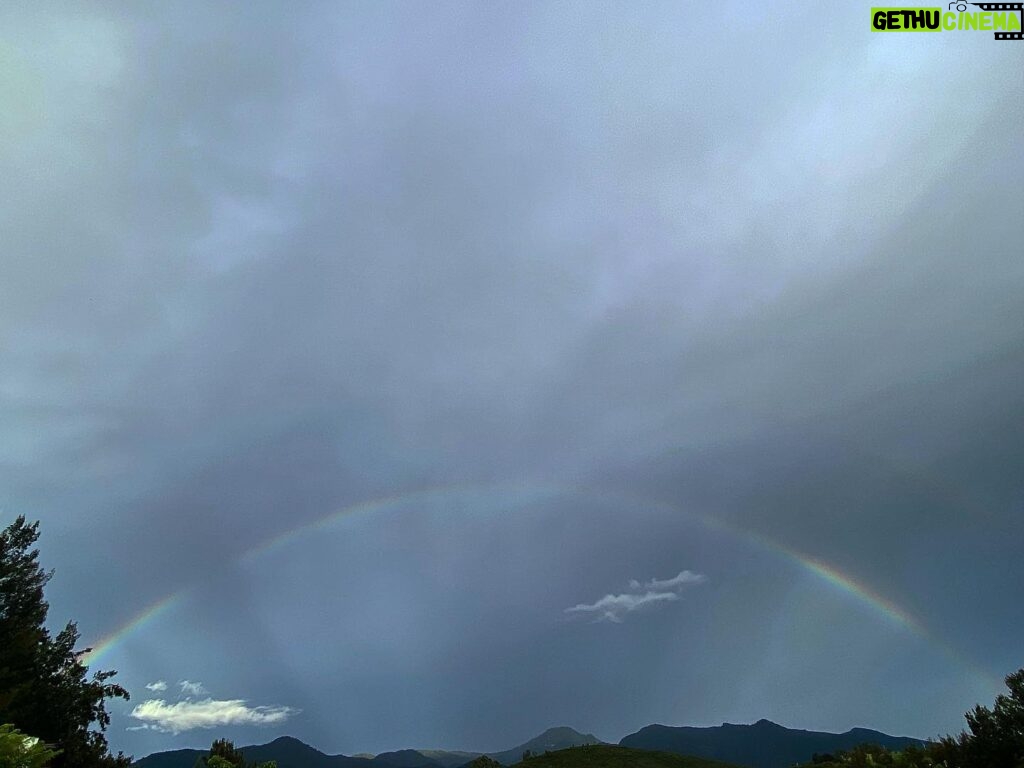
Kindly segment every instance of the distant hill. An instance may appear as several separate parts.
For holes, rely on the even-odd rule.
[[[699,757],[681,755],[665,752],[650,751],[605,744],[596,744],[582,747],[565,749],[547,754],[543,754],[518,764],[517,768],[740,768],[726,763]]]
[[[704,763],[655,763],[649,755],[642,758],[628,752],[618,752],[595,737],[564,726],[550,729],[524,743],[503,751],[486,754],[506,766],[518,764],[527,750],[538,756],[528,761],[530,768],[576,768],[574,763],[562,764],[551,760],[580,760],[581,751],[567,748],[587,745],[585,750],[593,760],[626,760],[620,763],[608,762],[609,768],[620,765],[624,768],[684,768],[714,765],[707,760],[724,762],[747,768],[788,768],[796,763],[809,761],[813,754],[846,750],[863,743],[871,743],[894,749],[924,743],[917,739],[890,736],[876,731],[856,728],[841,734],[789,729],[762,719],[753,725],[732,725],[704,728],[651,725],[622,739],[620,747],[703,759]],[[328,755],[292,737],[282,737],[266,744],[241,747],[244,757],[253,762],[277,761],[278,768],[460,768],[480,755],[476,752],[408,749],[367,756]],[[155,753],[134,762],[140,768],[192,768],[199,757],[208,754],[206,750],[184,749]],[[591,750],[598,745],[612,750]]]
[[[421,751],[412,749],[406,749],[378,754],[373,759],[374,766],[386,766],[390,768],[443,768],[444,764],[437,760],[428,756]],[[476,755],[470,755],[455,764],[461,764],[472,759]]]
[[[575,746],[604,744],[592,734],[583,734],[567,726],[562,726],[548,729],[538,736],[522,744],[502,752],[488,753],[488,756],[505,765],[512,765],[520,762],[524,752],[528,750],[535,754],[542,754],[546,751],[553,752]]]
[[[378,754],[374,757],[362,756],[328,755],[292,737],[281,737],[267,744],[240,747],[247,760],[257,762],[276,761],[279,768],[459,768],[479,756],[480,752],[406,749]],[[571,746],[602,743],[592,735],[580,733],[568,727],[550,728],[538,736],[511,749],[487,755],[506,765],[519,762],[527,749],[535,753],[559,750]],[[155,753],[134,762],[140,768],[192,768],[199,757],[208,753],[207,750],[186,749]]]
[[[276,761],[279,768],[380,768],[381,764],[369,759],[337,755],[333,756],[327,755],[297,739],[290,737],[281,737],[267,744],[242,747],[241,750],[247,760],[257,762]],[[133,765],[142,768],[192,768],[199,757],[208,754],[208,750],[185,749],[155,753],[135,761]]]
[[[451,751],[432,749],[419,749],[418,752],[427,758],[438,763],[446,768],[454,768],[463,765],[477,757],[483,753],[462,751]]]
[[[144,766],[144,768],[191,768],[200,755],[207,754],[207,750],[189,749],[175,750],[155,753],[143,758],[134,761],[132,766]]]
[[[276,760],[278,768],[379,768],[380,764],[372,760],[342,755],[327,755],[297,739],[292,737],[281,737],[267,744],[240,748],[246,760],[258,763]]]
[[[691,755],[729,762],[750,768],[787,768],[795,764],[809,761],[815,753],[824,753],[850,749],[860,744],[869,743],[896,750],[925,743],[918,739],[892,736],[868,729],[856,728],[840,734],[786,728],[767,720],[761,720],[752,725],[725,724],[715,727],[673,727],[661,725],[650,725],[622,739],[620,745],[633,748],[664,751],[684,755]]]

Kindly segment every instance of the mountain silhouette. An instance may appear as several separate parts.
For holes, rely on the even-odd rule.
[[[640,750],[602,743],[542,753],[521,764],[516,768],[742,768],[742,767],[704,758],[678,755],[671,753]]]
[[[239,748],[249,762],[277,761],[278,768],[458,768],[484,753],[464,751],[428,750],[405,749],[367,756],[328,755],[293,737],[283,736],[263,745],[253,745]],[[580,733],[568,727],[550,728],[529,741],[507,750],[486,754],[504,765],[518,764],[527,750],[540,754],[546,751],[555,751],[571,746],[602,743],[592,735]],[[199,757],[208,754],[208,750],[194,749],[183,749],[155,753],[134,762],[140,768],[192,768]]]
[[[793,764],[810,761],[815,753],[823,754],[850,749],[860,744],[875,744],[895,750],[925,743],[919,739],[892,736],[868,729],[855,728],[840,734],[824,732],[790,729],[763,719],[751,725],[739,725],[727,723],[713,727],[675,727],[660,725],[651,725],[623,738],[619,745],[638,749],[662,751],[701,757],[733,763],[751,768],[787,768]]]
[[[548,729],[541,734],[526,742],[510,749],[499,752],[488,753],[488,756],[505,765],[512,765],[521,761],[524,753],[528,750],[534,754],[542,754],[546,751],[557,751],[573,746],[597,744],[604,743],[591,734],[583,734],[567,726],[561,726]]]
[[[750,725],[725,724],[714,727],[678,727],[651,725],[621,739],[619,746],[636,750],[667,753],[724,762],[747,768],[787,768],[795,763],[809,761],[814,754],[834,752],[867,743],[898,749],[925,743],[915,738],[891,736],[874,730],[855,728],[840,734],[785,728],[766,719]],[[510,749],[487,753],[460,751],[403,749],[370,756],[328,755],[295,738],[284,736],[265,744],[239,748],[249,762],[277,761],[278,768],[459,768],[483,754],[505,765],[516,765],[527,751],[539,756],[585,745],[606,745],[594,736],[562,726],[549,729],[537,736]],[[208,754],[208,750],[183,749],[155,753],[136,761],[137,768],[192,768],[199,757]],[[589,753],[589,758],[610,765],[627,753],[608,750]],[[573,750],[574,756],[554,761],[552,765],[581,757],[587,750]]]
[[[366,758],[351,757],[343,755],[327,755],[295,738],[284,735],[266,744],[248,746],[239,748],[248,762],[257,762],[276,761],[279,768],[380,768],[380,764]],[[144,768],[192,768],[199,757],[209,754],[209,750],[195,749],[183,749],[156,753],[135,761],[132,765]]]
[[[446,764],[428,756],[419,750],[411,749],[405,749],[378,754],[373,758],[373,763],[377,766],[386,766],[390,768],[443,768]],[[455,764],[461,764],[470,761],[476,755],[468,754]]]
[[[420,749],[415,751],[427,758],[439,764],[445,768],[455,768],[471,761],[482,753],[477,752],[457,751],[453,751],[434,749]]]

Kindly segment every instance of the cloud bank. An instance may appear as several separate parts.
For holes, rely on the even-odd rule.
[[[708,580],[705,575],[684,570],[674,577],[662,580],[656,578],[642,583],[636,579],[628,582],[633,592],[620,594],[608,594],[593,603],[582,603],[565,609],[566,613],[579,615],[596,614],[595,621],[607,621],[621,624],[626,615],[645,606],[651,606],[673,602],[679,599],[679,592],[686,587],[704,583]]]

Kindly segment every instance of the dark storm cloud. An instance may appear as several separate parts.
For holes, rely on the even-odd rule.
[[[934,636],[996,675],[1019,666],[1012,547],[1021,540],[1022,296],[1019,53],[967,34],[926,41],[868,34],[859,7],[834,11],[826,24],[803,7],[554,5],[258,4],[241,10],[209,5],[7,8],[0,17],[3,252],[0,256],[0,499],[5,510],[42,518],[54,614],[76,616],[88,638],[102,636],[169,592],[194,588],[175,624],[153,626],[116,661],[143,701],[149,681],[202,679],[224,699],[302,709],[287,725],[329,750],[427,746],[501,748],[566,719],[611,739],[647,722],[789,717],[800,727],[876,726],[925,734],[956,726],[977,688],[908,640],[835,620],[859,639],[853,659],[824,676],[835,646],[789,651],[821,594],[793,566],[642,503],[649,498],[824,560],[912,611]],[[284,551],[277,580],[243,583],[236,558],[272,538],[365,499],[487,483],[577,490],[543,502],[449,497],[451,520],[424,500],[420,523],[404,506],[401,528],[300,540],[319,557]],[[692,605],[610,627],[562,621],[565,610],[645,573],[674,574],[682,562],[710,578]],[[920,702],[911,721],[873,699],[912,689],[912,676],[884,666],[911,659],[949,695]],[[823,679],[853,679],[872,662],[872,684],[825,707]],[[132,732],[125,744],[140,753],[171,743],[155,732]],[[701,695],[680,706],[675,693],[684,684]],[[547,702],[524,713],[525,696]]]

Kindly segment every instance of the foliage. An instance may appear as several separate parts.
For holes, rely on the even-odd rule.
[[[912,748],[897,752],[891,752],[880,747],[864,746],[834,755],[817,755],[805,768],[865,768],[869,766],[904,768],[1024,768],[1024,668],[1004,678],[1010,694],[997,696],[993,709],[979,705],[965,715],[969,729],[955,736],[947,736],[922,748]]]
[[[106,682],[117,673],[109,671],[96,672],[88,679],[88,667],[80,661],[87,650],[74,650],[80,638],[76,623],[70,622],[53,638],[45,625],[49,607],[44,598],[44,588],[52,576],[38,565],[38,550],[32,547],[38,538],[38,522],[30,525],[22,515],[0,533],[0,722],[7,722],[59,748],[60,752],[53,760],[53,767],[96,768],[127,766],[131,760],[119,753],[117,757],[110,756],[104,732],[111,719],[104,706],[108,698],[130,698],[122,686]]]
[[[226,739],[218,739],[212,743],[210,753],[210,765],[214,768],[218,768],[217,763],[226,763],[231,766],[236,766],[243,768],[246,764],[244,757],[241,751],[235,748],[233,742]]]
[[[814,755],[810,763],[804,764],[809,768],[885,768],[931,768],[942,765],[941,761],[937,762],[930,751],[931,747],[912,747],[899,751],[891,751],[883,747],[868,744],[858,746],[851,750],[835,754]]]
[[[992,709],[979,705],[965,715],[968,725],[969,732],[961,732],[958,736],[944,738],[941,743],[946,752],[955,759],[957,768],[1024,768],[1024,667],[1004,678],[1010,695],[999,694]]]
[[[278,768],[275,760],[257,764],[247,762],[242,751],[235,748],[232,741],[225,739],[216,739],[211,746],[210,754],[196,759],[195,768]]]
[[[27,736],[16,729],[10,724],[0,725],[0,768],[44,768],[58,755],[57,751],[50,748],[38,739]]]
[[[502,768],[501,763],[486,755],[481,755],[467,764],[466,768]]]
[[[532,756],[529,761],[530,768],[735,768],[728,764],[713,760],[664,752],[651,751],[606,744],[583,745]]]

